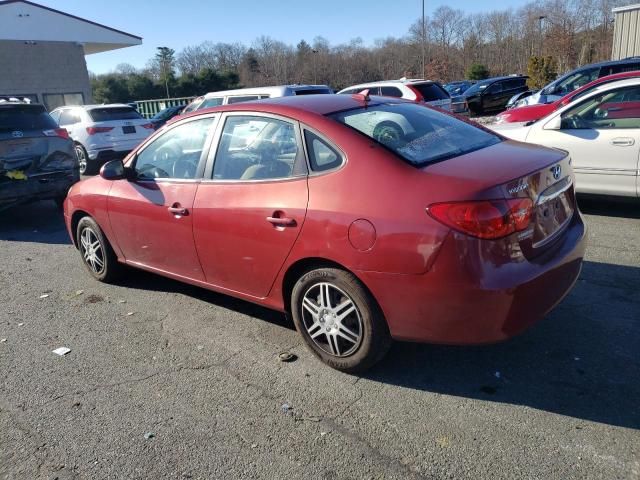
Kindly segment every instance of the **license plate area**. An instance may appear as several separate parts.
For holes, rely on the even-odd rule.
[[[535,208],[535,226],[533,236],[533,248],[538,248],[551,241],[558,235],[570,221],[574,212],[573,203],[572,184],[570,176],[565,179],[544,192],[540,196],[537,204]]]
[[[132,134],[136,133],[136,131],[135,126],[123,126],[122,129],[123,133],[126,134]]]

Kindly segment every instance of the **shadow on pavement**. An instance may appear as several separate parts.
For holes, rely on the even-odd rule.
[[[41,201],[36,203],[20,205],[14,208],[0,212],[0,240],[53,244],[71,244],[70,239],[65,227],[62,210],[52,201]]]
[[[580,279],[571,293],[545,320],[522,335],[504,343],[479,347],[454,347],[413,344],[396,344],[382,363],[365,377],[371,380],[429,392],[526,406],[536,409],[581,419],[636,429],[640,428],[640,308],[640,268],[586,262]]]
[[[579,207],[582,213],[590,215],[606,216],[611,217],[625,218],[640,219],[640,200],[633,198],[616,198],[597,196],[578,195],[578,201]]]

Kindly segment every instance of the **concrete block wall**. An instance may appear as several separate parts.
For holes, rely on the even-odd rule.
[[[21,41],[12,41],[0,40],[0,95],[37,94],[39,103],[44,103],[43,94],[60,93],[83,93],[85,105],[92,102],[90,83],[85,58],[83,47],[77,43],[57,42],[38,42],[34,44]]]

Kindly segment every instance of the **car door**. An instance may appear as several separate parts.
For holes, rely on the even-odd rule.
[[[127,262],[191,279],[203,281],[204,277],[194,244],[193,233],[193,202],[204,168],[204,164],[216,119],[215,115],[195,117],[171,126],[164,133],[148,142],[133,158],[128,164],[129,178],[114,182],[109,194],[108,205],[109,219],[118,244]]]
[[[297,123],[289,119],[266,115],[241,113],[227,115],[220,123],[205,176],[197,192],[194,204],[193,227],[196,246],[207,282],[218,287],[257,297],[266,296],[300,232],[305,219],[308,199],[306,164]]]
[[[576,187],[579,192],[623,196],[637,196],[638,192],[637,188],[640,151],[640,86],[631,86],[593,95],[573,106],[558,113],[533,128],[526,141],[564,149],[570,153],[576,177]],[[549,128],[555,122],[559,129]]]
[[[501,82],[495,82],[485,89],[482,94],[482,104],[483,110],[493,110],[499,107],[501,99],[501,95],[503,91],[503,86]]]

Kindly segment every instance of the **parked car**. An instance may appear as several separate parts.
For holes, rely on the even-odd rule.
[[[78,162],[74,152],[73,143],[69,138],[67,131],[58,127],[54,120],[49,115],[43,105],[30,103],[14,98],[0,97],[0,211],[20,204],[38,200],[54,200],[61,205],[69,188],[79,180]]]
[[[80,173],[88,175],[97,173],[99,169],[106,161],[118,158],[123,158],[154,130],[153,124],[146,120],[133,108],[124,104],[105,104],[101,105],[71,106],[58,107],[50,114],[60,127],[64,127],[73,141],[80,168]]]
[[[597,63],[584,66],[576,69],[562,76],[550,83],[538,92],[516,103],[514,107],[545,103],[551,103],[587,84],[599,78],[609,75],[631,71],[640,70],[640,57],[630,57],[625,59]]]
[[[207,93],[204,97],[202,102],[197,105],[193,110],[198,110],[206,108],[255,100],[288,96],[294,96],[318,94],[332,94],[333,92],[327,85],[283,85],[281,86],[275,86],[248,88]]]
[[[204,100],[204,95],[197,97],[193,100],[185,107],[181,113],[183,115],[187,115],[185,114],[190,113],[196,110]]]
[[[500,133],[512,139],[558,148],[568,152],[572,162],[576,177],[576,190],[583,193],[630,197],[638,197],[640,185],[638,175],[640,152],[640,79],[634,78],[602,84],[593,89],[587,94],[562,107],[536,122],[525,126],[510,124],[497,125],[493,128]]]
[[[339,91],[338,94],[353,94],[368,90],[370,95],[374,95],[391,97],[402,98],[440,108],[448,111],[451,110],[451,99],[449,93],[438,83],[433,81],[421,79],[404,79],[364,83],[357,85],[351,86]]]
[[[175,106],[171,106],[164,109],[159,112],[149,120],[153,126],[155,130],[159,129],[161,127],[168,121],[176,116],[180,115],[185,108],[185,105],[179,105]]]
[[[527,105],[506,111],[496,117],[496,123],[523,123],[537,120],[583,96],[589,93],[595,88],[601,85],[623,79],[628,78],[636,78],[640,77],[640,71],[633,71],[606,76],[595,80],[551,103],[545,104],[541,104]]]
[[[469,80],[465,81],[456,81],[445,84],[443,87],[452,97],[457,96],[462,94],[472,86],[476,83],[476,81]]]
[[[74,185],[64,205],[67,229],[89,273],[99,281],[114,281],[123,263],[289,313],[309,349],[330,366],[348,372],[363,370],[382,358],[392,339],[453,344],[475,344],[505,340],[543,318],[570,290],[580,271],[585,245],[585,227],[574,198],[572,169],[565,152],[513,142],[432,108],[412,102],[361,95],[318,95],[265,100],[202,110],[176,120],[155,133],[124,160],[106,163],[100,175]],[[398,137],[377,137],[361,125],[383,123],[388,115],[400,116],[412,126],[412,133]]]
[[[512,75],[514,76],[496,77],[479,81],[467,90],[461,95],[453,98],[451,102],[455,105],[454,113],[458,105],[466,105],[471,114],[476,115],[480,115],[504,110],[509,100],[513,95],[528,90],[526,84],[527,76]]]

